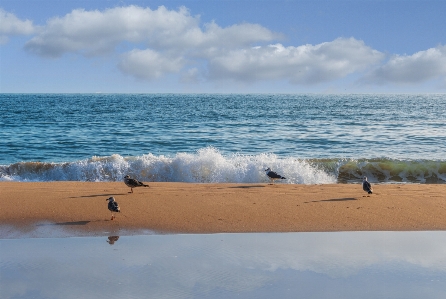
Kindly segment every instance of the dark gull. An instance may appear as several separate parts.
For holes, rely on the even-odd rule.
[[[363,184],[362,182],[363,190],[369,194],[372,194],[373,189],[372,188],[371,184],[367,181],[367,177],[364,176],[363,179]]]
[[[149,185],[147,184],[145,184],[135,179],[130,178],[129,174],[124,177],[124,181],[127,186],[131,188],[131,192],[128,193],[133,193],[133,188],[140,187],[149,187]]]
[[[275,180],[282,179],[286,179],[286,178],[280,175],[273,171],[269,168],[265,169],[266,174],[270,179],[273,183]]]
[[[108,203],[108,208],[111,212],[111,220],[115,220],[113,219],[115,218],[113,214],[115,212],[120,212],[120,209],[117,202],[115,201],[114,197],[110,197],[106,200],[110,201]]]

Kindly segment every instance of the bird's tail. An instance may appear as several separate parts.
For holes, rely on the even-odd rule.
[[[285,177],[281,177],[281,179],[287,179]]]

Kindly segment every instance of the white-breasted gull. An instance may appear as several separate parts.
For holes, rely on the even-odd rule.
[[[106,199],[108,202],[108,208],[111,212],[111,220],[114,220],[115,216],[112,214],[115,212],[120,212],[120,208],[118,204],[115,200],[114,197],[108,197],[110,198]]]
[[[363,178],[363,182],[362,184],[363,190],[369,194],[372,194],[373,192],[373,190],[371,184],[367,181],[367,177],[365,175]]]

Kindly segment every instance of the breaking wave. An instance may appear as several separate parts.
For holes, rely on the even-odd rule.
[[[199,149],[196,153],[178,153],[172,157],[149,154],[140,156],[126,157],[116,154],[104,157],[93,157],[89,159],[62,163],[32,162],[21,162],[8,165],[0,165],[0,181],[121,181],[126,174],[143,181],[166,182],[215,183],[263,183],[268,182],[264,169],[268,166],[287,178],[283,183],[294,184],[320,184],[357,182],[365,175],[373,182],[440,183],[446,183],[446,161],[418,160],[374,159],[298,159],[294,157],[279,157],[273,154],[267,153],[256,155],[246,155],[236,154],[225,156],[213,147]]]
[[[327,173],[334,175],[338,183],[348,183],[357,182],[361,180],[363,176],[367,176],[369,181],[373,182],[390,183],[427,183],[431,184],[446,183],[446,161],[434,160],[405,160],[385,158],[377,158],[373,159],[331,159],[309,160],[308,163],[319,169],[323,169]]]

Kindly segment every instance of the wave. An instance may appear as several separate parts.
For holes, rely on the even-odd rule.
[[[283,183],[294,184],[322,184],[359,182],[364,175],[368,177],[370,182],[379,182],[390,183],[395,182],[418,183],[446,183],[446,161],[419,160],[373,159],[297,159],[293,157],[282,158],[270,153],[265,153],[257,155],[246,155],[236,154],[225,156],[213,147],[201,148],[195,153],[178,153],[172,157],[150,154],[139,156],[124,157],[117,154],[104,157],[93,157],[88,159],[71,162],[58,163],[38,162],[22,162],[0,166],[0,181],[120,181],[128,174],[142,181],[163,182],[220,183],[264,183],[268,182],[264,169],[269,167],[286,177]]]
[[[338,183],[348,183],[357,182],[361,180],[363,176],[366,176],[370,182],[389,183],[418,183],[439,184],[446,183],[446,161],[436,160],[407,160],[384,158],[376,158],[374,159],[317,159],[308,161],[309,164],[328,173],[335,175]]]

